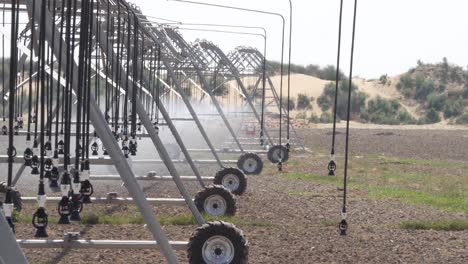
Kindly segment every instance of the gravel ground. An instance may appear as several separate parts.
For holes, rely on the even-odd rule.
[[[335,187],[308,181],[287,179],[276,173],[274,165],[265,164],[265,174],[248,178],[248,193],[237,198],[238,206],[237,216],[242,220],[238,225],[244,232],[250,244],[250,263],[468,263],[468,232],[410,231],[398,228],[399,223],[408,220],[466,219],[468,214],[444,212],[424,205],[410,205],[392,199],[378,200],[369,199],[363,192],[350,192],[348,220],[351,226],[347,237],[340,236],[335,225],[340,219],[341,198]],[[414,130],[403,130],[353,129],[350,142],[353,155],[382,155],[423,159],[461,161],[468,161],[468,131]],[[24,250],[32,263],[166,263],[160,252],[149,250],[88,250],[84,251],[55,249],[57,250]],[[105,225],[85,226],[74,225],[65,227],[51,224],[49,231],[50,238],[60,238],[64,232],[80,231],[83,239],[152,239],[149,233],[140,225],[109,226]],[[310,163],[310,172],[324,172],[330,140],[329,129],[306,129],[298,132],[305,137],[310,153],[293,155],[292,161]],[[141,184],[148,197],[180,197],[173,183],[147,183]],[[171,240],[187,240],[196,226],[165,226],[164,229]],[[135,210],[132,206],[92,205],[83,210],[117,214]],[[120,195],[125,196],[125,189],[117,182],[96,183],[97,195],[104,195],[110,191],[118,191]],[[186,208],[162,206],[155,209],[160,215],[171,215],[189,212]],[[17,236],[22,239],[33,238],[33,227],[20,223],[17,227]],[[31,176],[25,176],[17,187],[25,193],[34,194]],[[135,168],[136,174],[143,174],[152,169],[162,174],[168,173],[160,167],[140,166]],[[212,175],[216,170],[216,166],[202,166],[203,175]],[[187,183],[188,188],[193,195],[201,188],[195,183]],[[344,137],[342,133],[338,137],[337,152],[341,153]],[[116,173],[109,169],[99,168],[95,174]],[[181,262],[186,263],[186,252],[177,252]],[[299,191],[310,192],[315,195],[294,195],[290,193]],[[291,172],[295,171],[294,167],[286,165],[285,170]],[[25,212],[33,212],[33,205],[28,205]],[[187,168],[180,167],[181,174],[188,174]],[[53,205],[49,205],[48,212],[54,214]],[[262,225],[253,225],[247,223],[262,223]]]

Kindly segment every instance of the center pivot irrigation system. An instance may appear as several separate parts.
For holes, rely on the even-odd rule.
[[[41,248],[160,249],[169,263],[179,263],[173,250],[187,249],[189,263],[248,263],[248,244],[241,231],[231,224],[220,221],[205,223],[201,213],[214,216],[233,215],[237,209],[235,195],[242,195],[247,189],[247,175],[261,174],[263,166],[262,153],[274,164],[288,161],[290,149],[304,149],[303,144],[290,124],[289,112],[268,73],[272,71],[265,54],[253,48],[241,47],[228,54],[209,41],[186,42],[176,27],[156,23],[144,15],[139,8],[122,0],[18,0],[14,1],[0,1],[2,50],[1,68],[2,80],[2,112],[0,140],[8,143],[7,156],[0,156],[0,162],[8,165],[7,181],[0,183],[0,201],[2,208],[0,219],[0,263],[28,263],[19,248]],[[45,202],[57,203],[58,224],[68,224],[72,221],[79,221],[85,204],[99,203],[136,204],[155,241],[83,240],[75,233],[67,233],[63,240],[47,240],[49,219]],[[161,204],[188,206],[198,226],[188,242],[167,240],[152,206]],[[38,203],[32,219],[36,240],[16,240],[14,236],[15,226],[12,219],[14,210],[20,211],[25,203]],[[146,198],[137,181],[159,181],[173,181],[183,198]],[[115,192],[103,197],[94,197],[93,183],[121,179],[131,197],[119,198]],[[193,122],[203,141],[209,149],[189,148],[177,122]],[[168,169],[169,177],[150,172],[144,176],[136,176],[133,169],[137,164],[162,164]],[[17,184],[24,176],[37,181],[37,197],[21,197]],[[216,142],[209,132],[213,119],[221,118],[221,128],[227,133],[226,142]],[[154,145],[158,159],[137,159],[139,147],[146,140]],[[92,175],[93,166],[114,166],[119,175]],[[205,164],[214,164],[220,168],[214,177],[202,176],[199,167]],[[196,181],[202,190],[192,199],[183,181]],[[178,164],[188,164],[194,176],[180,176]],[[193,153],[210,153],[214,159],[192,159]],[[282,126],[288,126],[287,147],[282,145]],[[237,160],[222,160],[221,155],[231,157],[240,155]],[[278,112],[280,130],[276,129]],[[226,166],[231,163],[237,164],[237,168]],[[176,143],[167,143],[169,136]],[[60,196],[45,195],[59,192]],[[15,163],[19,168],[14,174]]]

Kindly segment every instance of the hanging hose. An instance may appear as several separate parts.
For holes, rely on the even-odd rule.
[[[265,114],[266,86],[266,48],[265,49],[265,53],[263,58],[262,73],[262,91],[261,110],[261,119],[260,126],[261,124],[260,137],[260,145],[263,146],[265,145],[264,137],[265,123]],[[266,43],[265,46],[266,47]]]
[[[81,172],[82,174],[81,181],[82,179],[80,192],[83,204],[87,204],[91,203],[91,198],[90,198],[94,191],[93,186],[90,181],[90,174],[89,151],[89,146],[90,142],[89,138],[90,132],[90,111],[91,89],[91,83],[92,41],[93,23],[93,19],[90,19],[89,26],[89,31],[87,47],[88,47],[87,56],[88,60],[87,67],[87,83],[85,87],[84,98],[85,105],[84,106],[84,111],[86,118],[85,123],[83,127],[83,132],[84,138],[83,140],[85,148],[82,157]],[[91,0],[90,5],[92,8],[95,1]],[[96,78],[99,78],[98,72],[96,74]],[[97,43],[96,45],[96,57],[97,55]],[[93,7],[91,10],[91,14],[93,14]],[[99,14],[97,11],[96,13],[97,17]]]
[[[328,176],[334,176],[336,171],[335,152],[336,129],[337,115],[337,106],[339,89],[340,75],[341,48],[342,28],[343,1],[344,0],[340,0],[339,22],[338,39],[337,65],[336,70],[335,93],[333,113],[333,123],[332,142],[330,158],[330,161],[328,165]]]
[[[5,202],[3,205],[3,208],[6,219],[11,228],[14,233],[15,231],[15,227],[12,220],[13,205],[12,196],[12,189],[13,166],[14,158],[16,155],[16,151],[14,145],[14,134],[13,130],[14,122],[13,124],[14,118],[15,100],[17,69],[17,47],[16,43],[17,37],[17,31],[15,26],[16,18],[19,14],[19,1],[12,0],[11,27],[11,35],[10,58],[10,63],[9,100],[9,113],[8,140],[9,144],[7,152],[8,156],[8,165],[7,186]]]
[[[56,110],[56,118],[55,141],[54,160],[54,164],[58,166],[59,162],[59,156],[64,154],[63,150],[64,147],[62,135],[63,133],[64,113],[63,115],[64,103],[60,100],[61,94],[61,90],[65,94],[65,89],[61,84],[61,79],[62,69],[61,71],[62,63],[62,55],[63,45],[61,40],[59,46],[58,70],[57,87]],[[49,179],[49,185],[51,188],[55,188],[59,187],[58,182],[59,177],[58,168],[54,166],[51,176]],[[64,32],[65,13],[65,9],[62,5],[61,11],[60,32],[60,36],[63,36]],[[62,121],[60,125],[62,129],[60,131],[60,136],[59,133],[59,120]],[[62,111],[60,110],[62,107]],[[59,114],[62,113],[62,115]]]
[[[282,146],[282,124],[283,116],[282,118],[283,108],[283,74],[284,68],[283,70],[284,50],[284,30],[285,32],[284,17],[283,19],[282,40],[282,51],[281,55],[280,84],[280,96],[279,117],[279,146]],[[281,151],[280,153],[278,165],[278,171],[282,171],[283,169],[282,168],[283,158],[284,153]]]
[[[348,224],[346,220],[347,212],[347,189],[348,169],[349,147],[350,122],[351,102],[352,83],[353,69],[354,58],[355,38],[356,26],[357,8],[357,4],[358,0],[355,0],[354,8],[353,23],[352,39],[350,68],[349,79],[348,86],[349,84],[348,99],[347,112],[346,135],[345,154],[344,175],[343,198],[342,216],[342,220],[339,226],[341,236],[346,234],[348,228]]]
[[[120,98],[121,76],[121,72],[120,67],[117,67],[114,72],[115,72],[115,76],[113,76],[116,84],[115,95],[115,110],[114,118],[115,126],[115,135],[117,140],[121,139],[120,130],[119,120],[120,114]],[[117,4],[117,38],[116,65],[120,65],[122,45],[121,40],[121,8],[120,4]]]
[[[44,142],[45,140],[45,125],[46,119],[45,115],[46,109],[46,92],[47,92],[45,67],[46,61],[46,50],[45,33],[46,25],[45,21],[46,9],[46,2],[42,0],[41,9],[40,32],[38,49],[39,53],[38,60],[38,80],[40,80],[40,100],[41,104],[40,111],[40,131],[41,129],[40,138],[40,172],[37,203],[38,201],[38,210],[33,214],[32,223],[36,230],[35,237],[39,238],[48,237],[46,229],[48,224],[48,215],[46,214],[45,207],[46,197],[44,185],[44,179],[46,166],[45,161],[45,155],[46,147]]]
[[[126,83],[125,88],[126,88],[125,92],[124,105],[123,123],[124,131],[123,130],[125,144],[128,144],[128,122],[129,118],[128,113],[128,98],[130,73],[130,52],[127,51],[126,64]],[[129,9],[127,8],[128,15],[127,16],[127,32],[131,32],[131,24],[130,20],[131,20]],[[131,46],[131,34],[127,34],[127,46],[129,50]],[[121,143],[124,145],[124,142]]]
[[[69,166],[70,160],[69,130],[71,113],[71,86],[73,75],[71,67],[73,60],[72,53],[73,45],[71,36],[72,32],[72,0],[68,0],[67,2],[65,42],[66,44],[66,77],[67,75],[64,96],[64,121],[65,125],[64,152],[64,171],[61,178],[60,187],[62,194],[62,198],[58,205],[57,210],[60,216],[58,224],[70,224],[69,217],[71,213],[71,204],[69,198],[69,193],[71,189],[70,182]]]
[[[289,54],[288,59],[289,57],[288,70],[288,83],[287,88],[288,86],[287,93],[287,98],[288,102],[287,109],[287,141],[286,146],[288,153],[290,150],[290,107],[291,109],[290,100],[290,95],[291,75],[291,57],[292,49],[291,45],[292,35],[293,23],[292,25],[293,19],[292,20],[293,13],[292,4],[291,0],[289,1],[290,5],[290,22],[289,47]]]
[[[156,97],[159,98],[161,94],[160,87],[161,69],[161,46],[158,45],[158,50],[157,57],[158,55],[157,68],[157,72],[156,92]],[[159,110],[160,106],[159,104],[160,100],[156,100],[156,115],[155,120],[156,118],[155,125],[156,131],[159,131],[159,125],[158,127],[159,121]]]
[[[4,99],[5,91],[5,41],[5,37],[3,33],[2,36],[2,60],[1,58],[2,64],[2,124],[1,129],[2,135],[7,135],[8,131],[8,129],[5,123],[6,119],[5,112],[5,97]],[[5,4],[3,4],[2,14],[3,16],[2,23],[2,27],[5,27]]]

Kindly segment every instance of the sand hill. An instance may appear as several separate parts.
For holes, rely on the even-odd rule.
[[[391,99],[395,98],[399,100],[401,104],[413,117],[418,118],[421,114],[419,107],[419,104],[411,100],[404,99],[396,87],[399,76],[390,78],[389,81],[386,85],[382,85],[378,80],[367,80],[360,78],[356,78],[352,81],[358,86],[360,91],[365,92],[369,97],[370,100],[379,96],[386,99]],[[304,94],[315,99],[313,102],[313,107],[312,112],[316,115],[320,116],[322,112],[316,100],[322,94],[325,87],[330,81],[323,80],[315,77],[301,74],[291,74],[291,97],[297,100],[298,94]],[[280,76],[277,75],[272,78],[272,80],[279,94],[280,80]],[[283,79],[283,95],[286,96],[287,92],[287,75]]]

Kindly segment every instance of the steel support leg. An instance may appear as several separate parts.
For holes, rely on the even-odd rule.
[[[17,264],[27,264],[28,262],[25,256],[17,242],[15,236],[7,222],[2,210],[0,210],[0,232],[1,236],[0,243],[0,264],[8,264],[12,263]]]

